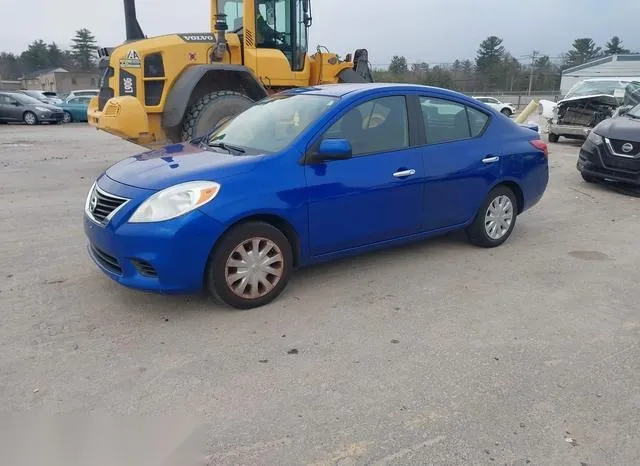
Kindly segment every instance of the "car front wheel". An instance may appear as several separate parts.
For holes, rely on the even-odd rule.
[[[28,111],[24,113],[23,118],[24,123],[28,125],[34,125],[38,123],[38,120],[36,116],[33,112]]]
[[[63,122],[66,123],[71,123],[73,120],[71,113],[67,111],[64,111]]]
[[[468,227],[467,232],[469,238],[472,244],[482,247],[489,248],[495,247],[504,243],[511,234],[515,226],[517,215],[517,200],[515,195],[511,189],[506,186],[496,186],[487,196],[479,210],[473,223]]]
[[[287,238],[280,230],[269,224],[262,222],[247,222],[232,229],[222,238],[212,254],[207,269],[207,287],[214,296],[227,305],[240,309],[248,309],[262,306],[274,300],[285,288],[291,275],[293,264],[293,256],[291,244]]]
[[[508,117],[511,117],[512,113],[512,111],[508,108],[503,108],[501,111],[501,113]]]

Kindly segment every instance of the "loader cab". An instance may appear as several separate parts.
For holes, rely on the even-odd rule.
[[[308,42],[308,28],[311,24],[310,7],[310,0],[218,0],[218,11],[225,14],[229,33],[238,34],[243,45],[243,61],[268,83],[278,87],[278,81],[291,81],[293,71],[295,81],[298,73],[303,73],[299,77],[300,81],[308,80],[309,75],[307,62]]]

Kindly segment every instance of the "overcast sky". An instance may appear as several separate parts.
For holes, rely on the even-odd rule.
[[[320,44],[343,56],[357,48],[368,48],[372,64],[386,64],[394,54],[406,56],[409,62],[424,61],[431,63],[449,62],[457,58],[474,58],[479,42],[491,34],[503,37],[505,47],[516,57],[521,58],[535,50],[553,57],[567,51],[575,37],[591,37],[600,45],[614,35],[620,36],[626,47],[640,51],[640,0],[391,0],[312,0],[313,24],[310,43],[312,47]],[[124,41],[123,1],[116,0],[0,0],[0,11],[4,12],[0,35],[0,51],[21,52],[29,42],[38,38],[67,47],[75,30],[84,27],[93,31],[101,46],[112,46]],[[138,19],[147,36],[178,32],[203,32],[208,30],[209,1],[205,0],[137,0]]]

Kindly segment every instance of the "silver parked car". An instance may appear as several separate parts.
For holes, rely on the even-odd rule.
[[[23,122],[29,125],[33,125],[44,122],[55,123],[62,123],[64,118],[64,113],[62,108],[41,102],[41,101],[19,92],[2,91],[0,94],[0,123],[19,122]]]

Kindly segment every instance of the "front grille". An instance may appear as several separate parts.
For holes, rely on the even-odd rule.
[[[640,142],[610,139],[610,143],[615,152],[627,156],[632,157],[640,155]],[[630,151],[626,152],[622,149],[625,144],[629,144],[634,148]]]
[[[609,149],[606,145],[599,147],[599,152],[603,166],[606,168],[617,171],[623,171],[636,175],[640,173],[640,158],[636,159],[627,157],[623,157],[611,154]]]
[[[129,200],[127,199],[115,196],[104,192],[96,187],[93,192],[89,204],[89,212],[96,221],[104,224],[108,217],[114,213],[119,208]]]
[[[114,117],[118,115],[120,110],[120,106],[117,104],[112,102],[104,108],[104,116],[107,116]]]
[[[130,259],[134,267],[139,274],[148,277],[155,278],[159,276],[155,268],[151,264],[146,261],[139,259]]]
[[[115,257],[110,255],[96,247],[95,245],[91,244],[90,248],[92,255],[97,262],[104,268],[116,274],[122,274],[122,269],[118,261]]]
[[[54,113],[52,114],[52,118],[60,120],[63,119],[64,115],[65,114],[61,112],[59,113]]]

